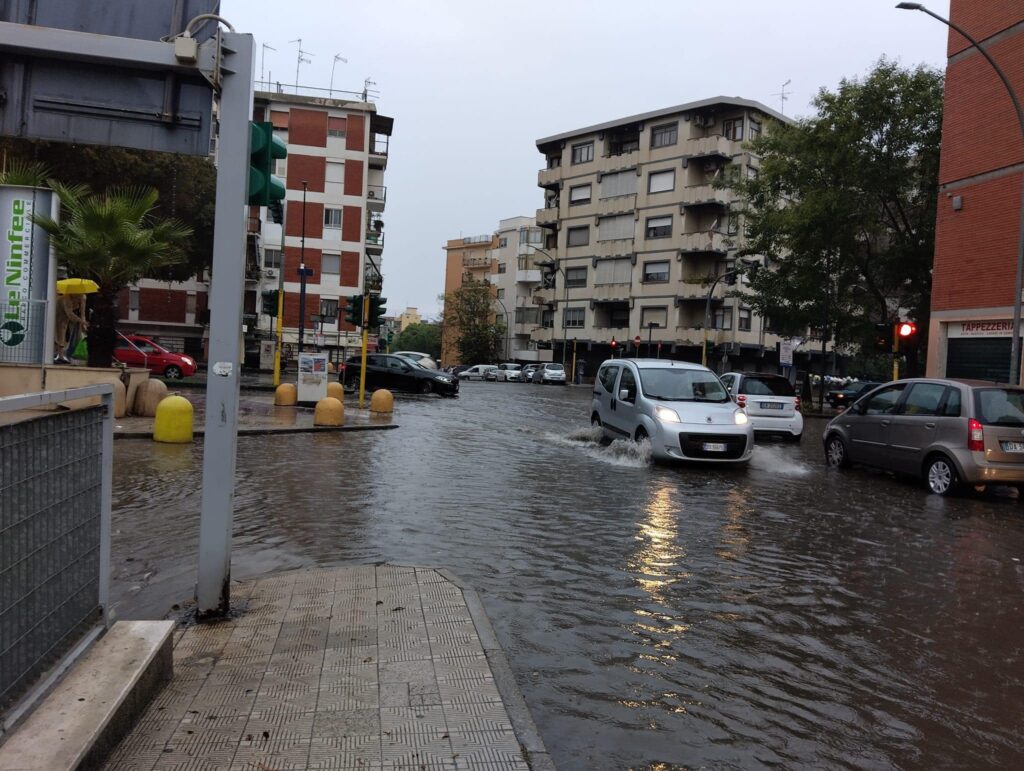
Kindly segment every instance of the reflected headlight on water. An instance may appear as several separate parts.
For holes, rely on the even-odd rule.
[[[736,425],[746,425],[749,421],[747,414],[742,410],[736,410],[734,414],[734,421]]]
[[[676,411],[663,406],[658,406],[655,410],[656,417],[663,422],[674,423],[679,423],[680,419]]]

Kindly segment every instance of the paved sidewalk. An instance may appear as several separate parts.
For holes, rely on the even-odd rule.
[[[213,624],[194,625],[175,635],[174,677],[108,761],[107,769],[223,769],[257,771],[276,769],[335,769],[432,771],[553,769],[476,595],[443,571],[426,568],[372,565],[290,572],[233,586],[232,600],[238,617]]]

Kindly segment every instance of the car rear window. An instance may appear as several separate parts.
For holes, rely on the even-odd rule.
[[[795,396],[795,391],[788,379],[777,376],[745,376],[742,381],[740,389],[740,394],[761,396],[768,395],[791,397]]]
[[[1024,391],[1020,390],[1003,388],[987,388],[975,390],[975,410],[978,420],[985,425],[1024,426]]]

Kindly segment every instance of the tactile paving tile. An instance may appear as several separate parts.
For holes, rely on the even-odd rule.
[[[453,735],[457,733],[472,733],[484,731],[496,731],[503,732],[512,731],[513,727],[503,704],[494,702],[467,704],[453,704],[445,705],[445,713],[448,726]]]
[[[366,771],[381,768],[381,746],[379,733],[375,732],[371,735],[363,736],[329,737],[314,737],[311,743],[309,761],[309,769],[362,769]]]
[[[393,767],[397,763],[442,763],[449,767],[454,766],[453,749],[445,732],[388,734],[385,730],[382,739],[382,758],[385,768]]]
[[[420,733],[441,734],[446,733],[448,727],[443,708],[439,705],[433,706],[402,708],[381,708],[380,712],[381,720],[381,730],[386,734]]]
[[[319,738],[342,738],[350,736],[362,736],[373,735],[379,737],[381,729],[381,715],[379,710],[374,708],[328,712],[317,712],[312,730],[312,736]]]
[[[452,732],[449,737],[454,753],[472,764],[486,762],[503,762],[522,758],[521,749],[513,731],[495,731],[461,732]]]

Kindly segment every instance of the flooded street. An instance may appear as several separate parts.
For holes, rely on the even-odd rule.
[[[467,382],[459,399],[404,398],[396,406],[396,431],[239,438],[233,573],[238,579],[296,567],[379,561],[449,567],[479,592],[553,760],[563,769],[784,765],[864,767],[1020,767],[1024,753],[1024,507],[1008,492],[944,499],[926,494],[923,486],[861,469],[825,471],[820,443],[821,421],[809,420],[801,445],[762,443],[748,469],[654,467],[635,444],[598,445],[588,424],[590,389]],[[113,566],[115,611],[122,617],[158,617],[193,594],[198,533],[202,443],[186,447],[126,439],[115,443]]]

